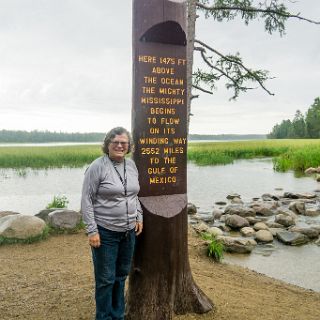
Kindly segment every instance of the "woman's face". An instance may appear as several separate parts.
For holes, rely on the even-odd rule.
[[[124,133],[120,135],[116,135],[111,141],[108,146],[109,156],[109,158],[118,162],[123,160],[128,151],[129,141],[128,136]]]

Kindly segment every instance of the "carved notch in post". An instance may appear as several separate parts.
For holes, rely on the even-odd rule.
[[[213,309],[213,304],[195,284],[192,277],[188,259],[187,186],[187,130],[186,31],[186,1],[154,0],[134,0],[133,11],[133,93],[132,126],[135,149],[133,156],[138,168],[141,189],[139,195],[144,211],[144,231],[138,238],[129,285],[126,320],[170,320],[174,314],[183,314],[189,312],[203,313]]]

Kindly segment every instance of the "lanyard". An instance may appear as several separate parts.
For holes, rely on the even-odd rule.
[[[124,188],[124,192],[126,199],[126,204],[127,222],[127,230],[125,234],[126,238],[127,237],[129,228],[129,216],[128,207],[127,190],[127,180],[126,165],[126,161],[124,158],[124,164],[123,179],[122,177],[114,163],[112,163],[115,170]]]
[[[126,161],[124,158],[124,173],[123,175],[124,179],[123,179],[114,163],[113,162],[113,166],[122,184],[124,188],[124,192],[126,197],[127,197],[127,182],[126,165]]]

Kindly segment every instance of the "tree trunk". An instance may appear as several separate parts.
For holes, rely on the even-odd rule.
[[[137,240],[137,246],[129,281],[126,316],[126,320],[171,320],[174,314],[184,314],[190,312],[201,313],[208,312],[213,308],[213,304],[197,286],[192,277],[188,256],[187,186],[186,171],[187,151],[188,96],[187,91],[187,51],[186,4],[176,0],[134,0],[133,84],[134,86],[133,95],[132,126],[135,149],[133,157],[139,171],[140,191],[139,197],[144,211],[144,230]]]
[[[187,117],[188,115],[187,125],[188,133],[189,131],[190,120],[191,112],[192,90],[192,81],[193,59],[194,50],[195,30],[195,26],[197,14],[196,13],[196,0],[188,0],[187,3],[187,91],[188,95],[187,100]]]
[[[187,213],[187,202],[186,195],[172,195],[168,196],[148,197],[141,198],[144,211],[144,222],[145,228],[143,234],[138,239],[132,270],[129,280],[129,292],[127,304],[127,320],[170,320],[174,314],[197,313],[204,313],[209,311],[213,308],[213,304],[199,288],[195,283],[191,273],[188,256],[188,241],[187,236],[188,232]],[[174,216],[175,210],[181,211]],[[174,215],[168,219],[168,215]]]

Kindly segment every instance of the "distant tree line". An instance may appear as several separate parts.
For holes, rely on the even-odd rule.
[[[98,142],[102,141],[105,135],[104,133],[69,133],[59,132],[39,131],[35,130],[30,132],[26,131],[18,131],[4,130],[0,130],[0,143],[36,143],[59,142]]]
[[[266,139],[266,135],[264,134],[223,134],[215,135],[195,134],[189,134],[189,139],[190,141],[195,140],[224,140],[222,141],[229,140],[259,140]]]
[[[293,120],[283,120],[280,124],[276,124],[273,128],[271,132],[266,136],[270,139],[300,138],[320,138],[320,98],[318,97],[307,111],[304,117],[300,110],[298,110],[296,112]]]

